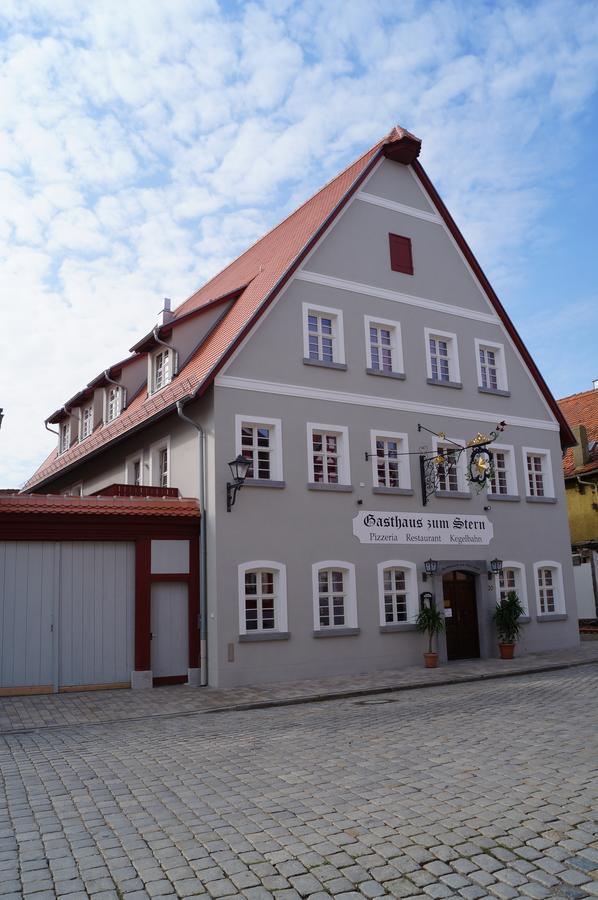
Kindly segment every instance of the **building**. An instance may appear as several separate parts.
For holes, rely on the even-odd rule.
[[[447,633],[440,640],[441,660],[497,654],[491,615],[498,593],[516,587],[527,611],[521,649],[532,651],[574,646],[578,640],[561,452],[575,443],[571,430],[504,309],[419,162],[420,141],[398,126],[173,312],[166,302],[158,325],[133,347],[130,356],[106,369],[47,419],[57,429],[57,446],[24,487],[27,492],[97,493],[113,483],[178,488],[183,496],[199,498],[202,513],[200,577],[202,683],[223,686],[367,671],[421,663],[423,640],[413,627],[422,592],[430,590],[446,611]],[[491,493],[479,492],[467,481],[469,451],[459,452],[467,439],[492,430],[503,419],[507,424],[496,445]],[[229,462],[241,453],[251,460],[249,475],[231,510],[226,509]],[[419,453],[423,444],[431,456],[444,455],[429,498],[422,496]],[[132,684],[148,684],[153,670],[134,670]],[[492,574],[490,560],[502,560],[502,576]],[[428,557],[436,563],[433,576],[423,572]]]
[[[572,546],[579,619],[598,619],[598,379],[591,390],[574,394],[558,401],[560,409],[571,426],[578,445],[567,450],[563,460],[567,504]]]

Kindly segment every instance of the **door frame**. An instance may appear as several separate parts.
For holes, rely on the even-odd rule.
[[[443,610],[443,575],[457,570],[467,572],[474,575],[480,658],[487,658],[491,656],[490,632],[488,611],[493,604],[493,596],[489,594],[488,583],[488,564],[486,560],[438,560],[437,571],[433,578],[433,591],[439,610]],[[438,645],[440,660],[444,663],[449,662],[448,657],[445,631],[439,635]],[[493,581],[489,583],[493,585]]]

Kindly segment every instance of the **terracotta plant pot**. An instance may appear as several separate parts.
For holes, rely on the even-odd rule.
[[[500,657],[502,659],[513,659],[515,647],[515,644],[499,643]]]
[[[424,653],[425,668],[436,668],[438,665],[438,653],[433,652],[431,653]]]

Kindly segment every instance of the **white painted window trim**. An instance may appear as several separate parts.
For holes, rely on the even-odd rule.
[[[387,328],[391,334],[391,346],[392,372],[404,374],[404,363],[401,324],[397,321],[368,315],[364,315],[364,321],[366,348],[367,369],[372,369],[371,344],[369,330],[371,326]]]
[[[166,449],[168,456],[168,475],[166,487],[170,487],[172,480],[172,463],[170,435],[150,445],[149,456],[150,469],[149,476],[149,485],[160,487],[156,479],[159,477],[159,460],[158,455],[161,450]]]
[[[108,424],[118,418],[122,411],[123,389],[122,387],[111,384],[104,388],[103,409],[103,419],[105,424]],[[109,418],[109,395],[112,390],[117,391],[116,413],[113,417]]]
[[[487,446],[491,451],[504,452],[506,456],[507,486],[507,495],[518,495],[518,486],[514,446],[500,443],[494,443]]]
[[[338,457],[339,461],[339,485],[351,485],[350,461],[348,427],[344,426],[315,423],[307,422],[307,429],[308,476],[308,483],[315,483],[313,459],[313,443],[312,436],[314,431],[321,431],[327,433],[333,433],[340,437],[339,446],[339,453]],[[327,484],[330,482],[321,482]]]
[[[537,616],[566,614],[566,610],[562,569],[561,563],[553,560],[546,560],[533,563],[534,582],[536,601]],[[542,613],[540,602],[540,591],[538,579],[538,575],[539,569],[549,568],[553,570],[553,586],[557,593],[554,613]]]
[[[140,485],[145,484],[144,475],[144,453],[142,449],[136,453],[128,456],[125,461],[125,484],[129,485],[133,485],[132,470],[133,465],[136,461],[140,461],[140,472],[141,478]]]
[[[543,457],[543,462],[542,471],[544,483],[544,492],[543,496],[549,498],[554,498],[555,494],[551,455],[551,450],[544,448],[539,448],[523,447],[522,449],[526,497],[534,497],[538,496],[530,494],[528,474],[527,459],[528,454],[533,455],[539,455]]]
[[[267,634],[286,633],[288,629],[287,596],[287,588],[286,565],[275,561],[263,560],[252,560],[238,565],[238,593],[239,615],[239,634]],[[274,571],[275,612],[275,629],[252,629],[247,632],[245,613],[245,572],[258,569]]]
[[[527,586],[527,579],[525,565],[521,562],[509,560],[503,560],[503,570],[511,568],[516,571],[516,590],[521,604],[524,609],[524,616],[530,616],[529,608]],[[500,577],[496,573],[495,580],[496,601],[498,602],[500,597]]]
[[[376,441],[378,438],[383,439],[396,439],[399,443],[399,454],[406,454],[409,452],[408,443],[408,437],[407,433],[398,433],[377,429],[370,429],[371,458],[372,466],[372,481],[373,487],[378,486],[376,447]],[[411,474],[409,460],[409,456],[405,455],[398,455],[399,481],[400,488],[411,489]]]
[[[312,584],[314,627],[314,631],[334,631],[335,629],[358,628],[357,609],[357,600],[355,570],[355,565],[346,561],[332,560],[327,560],[312,564]],[[341,626],[334,625],[326,626],[320,626],[319,605],[319,573],[320,569],[336,569],[344,571],[345,605],[345,624]]]
[[[443,493],[470,493],[469,483],[466,478],[467,464],[467,450],[461,453],[457,462],[457,492],[443,491]],[[448,450],[453,449],[457,449],[454,444],[464,447],[466,442],[462,439],[448,436],[443,439],[433,437],[432,441],[434,454],[437,455],[439,448]]]
[[[416,565],[412,562],[404,560],[388,560],[378,563],[377,568],[380,625],[383,626],[393,623],[387,623],[385,619],[384,588],[384,570],[394,568],[404,569],[406,573],[407,615],[406,622],[397,624],[413,624],[418,614],[419,608],[417,573]]]
[[[64,421],[59,423],[59,431],[58,454],[59,456],[67,452],[71,445],[72,431],[71,421],[70,420]],[[63,433],[65,437],[63,441]]]
[[[432,328],[424,327],[425,337],[427,378],[433,379],[432,371],[431,356],[429,342],[431,338],[445,340],[447,343],[449,362],[449,382],[457,383],[461,382],[459,359],[457,334],[453,333],[447,332]]]
[[[302,303],[303,321],[303,353],[304,359],[309,359],[309,343],[308,316],[312,314],[328,316],[332,319],[333,357],[333,363],[345,364],[345,351],[344,336],[343,313],[340,309],[327,307],[309,303]]]
[[[148,393],[153,394],[160,391],[172,382],[174,373],[175,359],[175,351],[173,347],[167,347],[161,344],[155,349],[148,353],[148,383],[149,389]],[[168,353],[169,371],[169,376],[162,386],[156,388],[156,362],[157,358],[160,353]]]
[[[496,357],[497,369],[498,390],[509,391],[505,355],[503,344],[483,339],[474,338],[475,347],[476,367],[478,383],[478,387],[483,388],[482,379],[480,355],[480,349],[489,349],[495,352]]]
[[[93,401],[79,408],[79,441],[85,440],[93,434],[94,426],[94,404]],[[90,411],[90,416],[89,420],[90,424],[90,429],[87,434],[83,434],[85,411]]]
[[[236,455],[243,454],[241,431],[243,424],[265,426],[271,429],[271,474],[270,479],[259,479],[255,472],[253,477],[257,480],[268,481],[283,481],[282,428],[282,420],[274,418],[253,416],[238,414],[235,417],[235,449]]]

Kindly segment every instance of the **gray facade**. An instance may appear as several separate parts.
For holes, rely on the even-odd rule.
[[[209,684],[223,686],[368,671],[419,663],[425,641],[413,628],[414,604],[425,589],[443,606],[443,573],[457,570],[470,573],[474,584],[480,656],[498,654],[491,618],[500,585],[488,573],[492,557],[511,563],[528,607],[520,645],[521,653],[575,646],[578,637],[558,423],[489,300],[409,167],[385,158],[377,167],[232,357],[204,397],[185,406],[185,414],[201,423],[206,433],[206,500],[203,523],[207,534]],[[502,494],[477,493],[462,481],[423,508],[417,455],[403,457],[398,488],[380,486],[370,454],[376,437],[399,435],[410,452],[434,448],[431,436],[417,430],[418,423],[460,442],[489,431],[502,419],[508,424],[498,443],[505,446],[508,489]],[[146,484],[152,481],[151,449],[169,442],[169,483],[186,496],[198,496],[197,434],[171,412],[53,480],[51,490],[66,490],[79,481],[85,494],[128,479],[127,460],[142,453]],[[492,523],[494,538],[486,545],[365,544],[353,535],[353,519],[363,510],[441,517],[485,516]],[[239,431],[245,421],[270,428],[270,479],[252,479],[239,494],[232,512],[226,512],[227,463],[243,448]],[[272,571],[276,565],[274,628],[247,627],[244,570]],[[321,562],[328,571],[344,571],[344,623],[321,628],[317,569]],[[307,358],[306,316],[321,309],[333,320],[336,332],[333,365]],[[380,570],[385,565],[408,573],[408,609],[405,621],[385,622]],[[311,428],[339,436],[339,482],[328,485],[314,477]],[[387,327],[393,333],[393,372],[375,374],[368,348],[370,325]],[[433,383],[428,352],[433,335],[448,337],[451,375],[446,383]],[[409,237],[413,251],[413,276],[390,269],[388,233]],[[480,383],[480,347],[496,347],[500,386],[484,389]],[[532,451],[544,469],[542,494],[530,497],[527,455]],[[423,581],[423,561],[431,556],[439,563],[435,578]],[[440,638],[440,659],[447,660],[446,639]],[[193,346],[186,324],[185,348]],[[178,347],[175,327],[171,345]],[[206,329],[198,325],[198,340]]]

